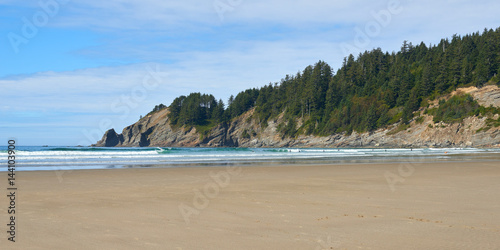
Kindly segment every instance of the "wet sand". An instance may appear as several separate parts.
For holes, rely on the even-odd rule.
[[[493,162],[320,165],[138,169],[17,172],[16,223],[16,243],[7,242],[8,206],[6,195],[1,199],[0,214],[3,235],[0,239],[1,249],[312,249],[499,249],[500,242],[500,161]],[[3,172],[1,179],[7,180],[7,173]],[[1,182],[6,194],[6,181]]]

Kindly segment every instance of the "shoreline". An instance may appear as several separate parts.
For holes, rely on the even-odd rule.
[[[79,148],[41,147],[19,147],[17,166],[19,171],[73,170],[81,169],[134,168],[150,167],[155,168],[165,167],[163,168],[195,166],[244,165],[320,164],[362,164],[385,163],[418,162],[463,162],[500,159],[500,149],[480,149],[472,148],[468,149],[456,148],[434,149],[427,148],[419,149],[338,149],[315,148],[293,149],[282,148],[278,149],[258,148],[174,148],[93,148],[83,149]]]
[[[117,171],[90,170],[68,171],[23,171],[17,173],[17,185],[20,189],[17,203],[19,207],[17,217],[19,223],[17,243],[7,245],[10,249],[86,249],[90,248],[117,249],[319,249],[327,248],[340,249],[370,248],[375,249],[399,249],[410,246],[420,249],[470,249],[489,248],[500,245],[500,200],[499,195],[500,160],[488,162],[466,162],[382,164],[241,166],[166,168],[134,168]],[[0,206],[0,214],[6,215],[6,206]],[[7,244],[7,237],[1,237],[0,244]]]
[[[91,170],[102,170],[135,169],[190,168],[212,168],[230,166],[254,167],[265,166],[279,166],[334,165],[362,165],[385,164],[418,164],[423,163],[427,164],[436,163],[456,163],[479,162],[491,162],[500,161],[500,152],[489,152],[491,153],[454,154],[411,156],[393,156],[375,157],[369,156],[357,157],[351,156],[347,157],[329,158],[310,158],[262,160],[248,160],[192,162],[151,163],[145,164],[138,163],[132,164],[92,164],[88,163],[74,164],[76,163],[61,165],[63,164],[44,165],[43,166],[18,164],[16,171],[23,172],[50,171],[68,171]],[[6,172],[6,169],[0,169],[0,173]]]

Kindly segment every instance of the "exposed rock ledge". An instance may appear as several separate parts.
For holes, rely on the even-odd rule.
[[[410,122],[410,127],[406,130],[395,133],[396,125],[369,133],[335,134],[326,137],[308,136],[302,135],[296,138],[283,138],[277,131],[277,125],[282,122],[282,117],[278,117],[275,121],[269,121],[267,127],[262,127],[257,120],[253,118],[254,109],[249,111],[227,124],[222,124],[212,129],[208,135],[203,137],[193,128],[178,128],[174,129],[170,126],[168,116],[168,109],[164,109],[143,118],[134,124],[127,127],[118,135],[113,128],[106,132],[101,140],[92,146],[119,147],[143,147],[147,146],[168,147],[500,147],[500,128],[492,128],[486,131],[476,132],[486,126],[486,118],[468,117],[462,123],[450,124],[434,124],[431,116],[423,115],[424,121],[419,124],[414,121]],[[482,106],[489,106],[500,107],[500,89],[496,86],[489,85],[480,89],[473,87],[459,89],[452,94],[459,92],[470,93]],[[242,136],[249,133],[250,138]]]

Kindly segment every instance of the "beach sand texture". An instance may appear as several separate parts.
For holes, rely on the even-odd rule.
[[[7,202],[4,196],[0,211],[2,227],[1,249],[312,249],[500,249],[500,162],[377,164],[231,167],[96,170],[17,172],[17,230],[16,243],[7,242]]]

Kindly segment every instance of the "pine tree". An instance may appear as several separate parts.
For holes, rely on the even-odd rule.
[[[423,42],[416,46],[405,40],[399,52],[384,52],[379,48],[361,53],[357,57],[350,55],[344,58],[342,65],[335,74],[327,63],[319,61],[293,76],[288,75],[279,82],[271,83],[258,89],[249,89],[230,97],[225,110],[222,100],[216,101],[212,95],[196,93],[176,98],[169,107],[169,117],[172,125],[188,125],[228,121],[255,107],[254,114],[264,127],[269,119],[274,119],[283,114],[286,122],[280,127],[282,132],[295,137],[298,130],[302,133],[322,135],[330,133],[361,131],[372,131],[395,121],[402,114],[402,121],[407,122],[412,119],[414,111],[419,109],[423,99],[432,99],[440,95],[449,93],[461,85],[475,84],[480,86],[492,79],[500,82],[500,28],[493,30],[485,30],[482,34],[478,32],[463,36],[454,35],[451,40],[443,38],[438,45],[426,46]],[[293,126],[298,121],[303,125],[300,129]]]

